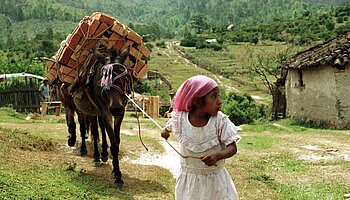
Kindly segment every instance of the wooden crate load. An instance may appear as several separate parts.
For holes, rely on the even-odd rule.
[[[73,32],[67,36],[66,40],[61,43],[61,46],[54,56],[47,62],[46,69],[47,77],[51,79],[56,73],[62,82],[72,84],[75,79],[78,75],[80,71],[84,71],[87,66],[91,66],[94,62],[92,50],[99,41],[99,44],[104,46],[105,49],[109,49],[113,48],[120,52],[130,46],[130,53],[129,55],[123,64],[129,69],[133,70],[133,74],[136,79],[142,79],[147,73],[149,69],[147,62],[150,52],[142,41],[142,36],[141,36],[131,29],[111,16],[104,13],[97,12],[83,18],[75,28]]]
[[[155,118],[159,118],[159,96],[143,96],[142,101],[143,110],[145,110],[150,117]],[[145,115],[142,116],[145,117]]]
[[[52,56],[49,60],[48,58],[47,61],[45,69],[46,72],[45,77],[49,82],[49,84],[52,84],[54,80],[56,80],[58,77],[58,71],[60,66],[59,65],[57,61],[56,56]]]

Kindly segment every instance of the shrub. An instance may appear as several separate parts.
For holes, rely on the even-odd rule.
[[[153,44],[148,42],[149,43],[146,43],[145,47],[146,46],[148,50],[152,52],[152,51],[154,47],[154,45]]]
[[[225,114],[229,116],[229,118],[235,125],[248,124],[249,124],[260,118],[265,116],[265,110],[263,106],[261,105],[257,105],[253,99],[252,98],[252,97],[247,94],[239,95],[231,92],[227,96],[222,106],[222,110]]]
[[[149,93],[151,91],[151,87],[147,81],[143,82],[140,82],[134,86],[134,91],[140,94],[147,93]]]
[[[157,42],[156,45],[157,46],[161,48],[166,48],[166,45],[164,40]]]
[[[210,43],[206,42],[203,38],[203,40],[198,40],[196,46],[197,49],[209,48],[215,50],[213,51],[218,51],[222,50],[223,46],[218,43]]]
[[[181,39],[180,46],[189,47],[195,47],[197,42],[197,38],[193,37],[187,37],[189,38],[184,38],[182,41]]]

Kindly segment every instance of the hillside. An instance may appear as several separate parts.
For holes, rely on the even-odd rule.
[[[252,85],[247,91],[254,91],[254,83],[248,83],[247,79],[252,79],[249,71],[242,68],[248,63],[235,63],[230,55],[233,51],[226,48],[235,43],[256,43],[267,44],[270,40],[294,45],[307,45],[336,36],[338,31],[342,31],[349,26],[349,8],[345,7],[338,13],[331,12],[332,5],[344,4],[344,1],[333,1],[325,5],[318,6],[326,1],[278,0],[267,0],[263,1],[243,0],[232,1],[224,0],[196,0],[192,1],[178,0],[135,0],[131,1],[91,0],[82,1],[56,0],[2,0],[0,6],[0,73],[26,72],[40,75],[44,75],[44,64],[38,61],[38,57],[50,57],[58,50],[60,42],[71,32],[80,19],[96,11],[109,13],[133,29],[141,35],[145,35],[144,41],[154,45],[163,38],[173,38],[177,35],[188,35],[195,35],[192,42],[197,39],[203,41],[208,37],[220,39],[220,51],[208,55],[206,50],[196,49],[196,53],[186,52],[190,56],[214,56],[213,60],[217,60],[221,64],[220,73],[211,70],[207,73],[233,79],[240,85]],[[151,67],[157,69],[162,67],[159,63],[157,49],[151,55]],[[228,31],[226,26],[233,23],[234,28]],[[200,34],[196,33],[196,27],[201,30]],[[174,55],[170,55],[170,59],[175,60]],[[162,96],[167,96],[164,91]],[[225,59],[219,59],[223,55]],[[171,65],[171,61],[165,65]],[[205,44],[200,46],[206,48]],[[202,63],[195,63],[204,66]]]
[[[327,5],[344,5],[350,2],[347,0],[308,0],[308,2],[312,3],[310,4],[320,5],[318,4]]]
[[[233,24],[236,26],[267,23],[271,23],[280,20],[291,19],[302,16],[305,11],[314,14],[330,11],[333,5],[343,5],[347,2],[343,0],[322,1],[318,0],[264,0],[266,1],[244,0],[231,1],[225,0],[195,0],[191,1],[183,0],[135,0],[131,1],[111,0],[88,0],[84,1],[80,0],[73,1],[67,0],[2,0],[0,3],[0,18],[9,19],[13,24],[17,21],[25,21],[30,19],[53,20],[63,20],[76,22],[86,15],[90,15],[92,12],[99,11],[108,13],[127,24],[131,23],[140,24],[148,24],[157,23],[165,30],[171,34],[179,34],[184,28],[188,26],[191,16],[195,14],[200,14],[205,15],[208,19],[209,26],[213,27]]]
[[[196,0],[192,1],[182,0],[148,0],[118,1],[106,0],[102,1],[96,0],[77,1],[61,0],[1,0],[0,5],[0,49],[14,48],[14,45],[23,45],[23,42],[30,41],[37,38],[37,43],[44,39],[49,39],[55,47],[70,33],[78,21],[96,11],[105,12],[115,17],[142,35],[148,35],[145,39],[152,40],[163,38],[171,38],[175,36],[181,36],[189,32],[193,32],[195,27],[200,26],[203,32],[208,33],[224,30],[230,25],[236,30],[255,29],[263,31],[258,38],[264,39],[265,32],[270,32],[274,30],[278,30],[277,34],[281,32],[280,30],[290,26],[304,18],[315,23],[302,25],[291,34],[304,36],[310,34],[304,31],[303,26],[317,28],[315,32],[320,32],[316,24],[335,23],[330,19],[320,19],[322,15],[335,16],[332,12],[337,5],[343,5],[347,2],[343,0],[322,1],[318,0],[267,0],[263,1],[247,0],[230,1],[226,0]],[[341,16],[336,18],[342,26],[344,13],[349,16],[346,9]],[[325,33],[328,37],[336,35],[331,28],[331,33]],[[41,37],[48,32],[53,32],[46,38]],[[203,22],[198,24],[195,17],[199,17]],[[54,50],[50,48],[48,54],[52,54]],[[283,24],[283,26],[275,28],[279,24]],[[226,38],[232,40],[232,35]],[[271,39],[278,40],[275,36]],[[286,20],[292,21],[286,24]],[[258,27],[250,27],[254,24]],[[240,34],[237,30],[234,34]]]
[[[58,46],[58,41],[63,40],[68,33],[70,33],[73,27],[71,24],[75,24],[85,16],[89,16],[93,12],[99,11],[107,13],[115,17],[119,20],[128,25],[142,35],[147,35],[151,39],[156,39],[168,37],[180,36],[187,32],[191,32],[193,28],[193,17],[197,15],[204,16],[203,20],[202,29],[206,32],[211,32],[215,30],[224,29],[230,25],[236,27],[256,25],[275,25],[287,20],[291,20],[306,16],[310,17],[328,13],[332,11],[333,6],[343,5],[347,2],[343,0],[322,1],[318,0],[267,0],[263,1],[247,0],[227,1],[229,0],[195,0],[191,1],[183,0],[148,0],[118,1],[106,0],[102,1],[96,0],[77,1],[61,0],[1,0],[0,5],[0,49],[8,48],[18,42],[23,43],[23,40],[32,40],[37,34],[43,34],[48,28],[53,31],[55,42],[52,44]],[[40,28],[36,27],[31,20],[36,20],[42,24]]]

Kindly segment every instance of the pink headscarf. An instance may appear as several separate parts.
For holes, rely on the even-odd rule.
[[[190,112],[193,101],[194,100],[204,96],[210,92],[213,89],[219,85],[212,79],[206,76],[202,75],[196,75],[186,80],[179,88],[175,96],[174,105],[174,111],[179,112],[183,111]]]

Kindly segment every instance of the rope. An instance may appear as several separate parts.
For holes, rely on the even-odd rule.
[[[118,86],[114,84],[114,81],[128,74],[128,71],[125,66],[119,63],[111,63],[113,64],[108,64],[103,66],[101,70],[102,70],[102,78],[99,80],[98,85],[102,87],[105,90],[110,90],[110,86],[111,87],[118,90],[121,94],[123,94],[127,92],[127,88],[125,87],[122,88],[125,90],[123,90]],[[114,64],[115,65],[120,66],[124,68],[124,71],[120,74],[117,73],[113,71]],[[113,79],[113,74],[117,74],[116,75]],[[123,84],[121,81],[121,85],[123,86]]]
[[[100,40],[102,35],[105,32],[110,28],[113,26],[111,25],[109,26],[107,26],[107,28],[94,37],[87,37],[90,30],[90,26],[88,26],[88,31],[87,29],[86,34],[82,29],[80,25],[79,28],[78,28],[82,34],[83,36],[83,41],[82,48],[77,48],[73,49],[73,48],[69,46],[69,39],[71,39],[72,35],[64,40],[62,44],[63,45],[67,48],[71,50],[73,52],[72,55],[75,53],[79,53],[78,52],[86,49],[85,46],[94,40]],[[70,69],[67,74],[62,74],[62,79],[63,79],[70,74],[71,74],[72,71],[76,71],[78,72],[79,68],[78,70],[79,66],[85,61],[81,60],[83,61],[77,62],[75,66],[72,66],[73,68],[70,66],[65,66],[68,67]],[[83,67],[86,68],[88,67],[86,66],[88,62],[86,62],[85,62]],[[72,77],[75,78],[77,77]],[[86,59],[84,60],[86,61]]]
[[[139,138],[141,142],[141,143],[148,152],[148,149],[145,145],[142,139],[141,134],[141,130],[139,118],[138,112],[136,111],[137,120],[138,122],[139,134]]]
[[[90,91],[89,93],[85,87],[84,92],[85,94],[88,98],[91,103],[92,105],[93,103],[93,105],[97,110],[100,114],[101,112],[101,111],[97,105],[96,106],[95,102],[90,95]]]
[[[143,110],[139,105],[126,94],[124,95],[144,114],[161,130],[162,131],[163,129],[158,123]],[[170,147],[179,155],[183,158],[188,158],[201,159],[200,157],[190,156],[181,154],[166,138],[165,140]]]

